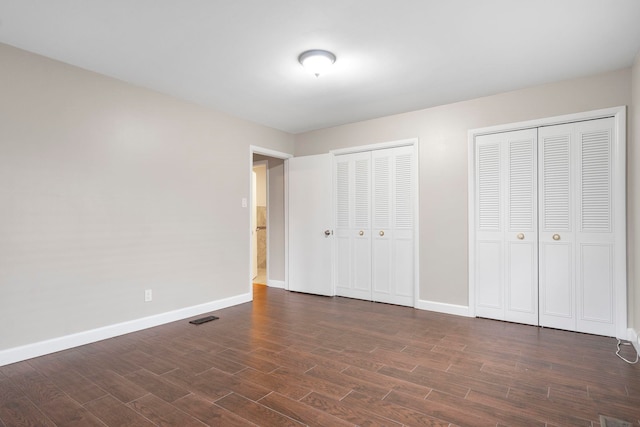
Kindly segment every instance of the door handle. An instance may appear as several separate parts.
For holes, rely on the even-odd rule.
[[[384,234],[384,231],[381,230],[379,233],[379,234],[381,237],[384,236],[385,232]]]
[[[327,237],[331,235],[332,234],[330,230],[329,231],[328,229],[324,231],[324,235]]]
[[[523,240],[525,237],[524,233],[519,233],[517,236],[517,237],[519,240]]]
[[[359,235],[362,236],[364,235],[364,231],[360,230],[362,231],[359,231]]]
[[[561,239],[560,235],[559,234],[555,234],[552,236],[553,240],[558,241]]]

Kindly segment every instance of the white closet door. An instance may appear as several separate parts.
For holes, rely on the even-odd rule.
[[[410,306],[414,305],[414,174],[413,147],[400,147],[388,149],[372,151],[372,188],[372,300],[382,302]]]
[[[575,231],[574,217],[575,205],[574,154],[575,146],[572,133],[573,124],[539,128],[539,186],[540,222],[539,241],[540,325],[569,330],[575,330]]]
[[[603,119],[540,128],[541,150],[541,172],[546,178],[541,186],[541,215],[543,219],[540,234],[541,256],[540,264],[541,278],[541,325],[609,336],[615,336],[615,245],[613,185],[614,179],[613,161],[614,119]]]
[[[534,129],[481,136],[476,139],[476,180],[476,220],[475,274],[476,292],[476,314],[481,317],[532,324],[538,324],[537,215],[536,153],[537,133]]]
[[[371,226],[370,222],[371,178],[371,157],[370,152],[336,156],[336,178],[335,182],[336,210],[336,295],[371,300]]]
[[[614,222],[614,182],[613,143],[615,132],[613,119],[609,118],[576,124],[577,141],[579,145],[577,168],[577,181],[579,198],[577,202],[577,233],[576,237],[577,253],[577,291],[576,295],[577,303],[577,331],[611,336],[615,336],[615,264],[614,260],[617,255],[614,251],[615,241]]]
[[[537,130],[532,129],[520,131],[511,132],[506,143],[506,176],[505,217],[506,232],[505,237],[506,271],[505,320],[534,325],[538,325],[538,250],[537,197]]]

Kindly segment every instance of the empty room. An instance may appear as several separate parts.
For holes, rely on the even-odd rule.
[[[640,2],[636,0],[326,0],[208,0],[0,0],[0,426],[640,426]]]

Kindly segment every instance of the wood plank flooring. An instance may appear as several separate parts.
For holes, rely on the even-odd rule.
[[[357,300],[306,295],[255,285],[253,302],[214,312],[221,319],[195,326],[184,320],[0,368],[0,427],[27,426],[351,426],[599,426],[600,413],[640,426],[640,365],[628,365],[615,356],[616,339],[479,319],[471,319]],[[633,348],[625,347],[627,357],[634,357]]]

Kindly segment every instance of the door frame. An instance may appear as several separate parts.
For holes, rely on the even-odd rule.
[[[420,305],[420,257],[419,255],[420,241],[419,225],[420,221],[419,210],[420,202],[419,195],[420,179],[419,168],[419,137],[405,139],[346,148],[331,150],[330,153],[334,155],[334,170],[333,174],[335,179],[335,156],[347,154],[393,148],[407,146],[413,147],[414,153],[414,180],[415,186],[414,191],[414,261],[414,285],[413,308],[422,308]],[[333,283],[334,288],[335,290],[335,283]],[[335,181],[333,187],[335,188]],[[334,245],[336,244],[334,239]],[[334,247],[334,253],[336,252]]]
[[[615,118],[616,140],[612,154],[616,172],[614,178],[616,191],[613,195],[616,201],[615,224],[626,224],[626,105],[609,108],[519,122],[468,130],[468,302],[468,317],[475,317],[475,282],[474,277],[476,256],[475,251],[475,220],[476,216],[475,205],[475,137],[482,135],[556,125],[610,117]],[[616,326],[616,337],[622,339],[628,339],[630,333],[627,328],[627,286],[626,263],[626,257],[616,257],[615,271],[621,275],[620,280],[616,280],[615,296]],[[616,234],[615,252],[626,253],[626,230],[617,229]]]
[[[253,155],[257,154],[284,160],[284,230],[285,234],[284,245],[284,256],[285,260],[284,279],[284,288],[288,290],[288,269],[289,259],[288,236],[289,231],[288,216],[288,187],[289,183],[288,164],[287,160],[295,156],[291,154],[270,149],[250,144],[249,149],[248,176],[249,176],[249,193],[251,196],[253,189],[252,177],[253,169]],[[253,285],[252,268],[252,259],[253,255],[251,250],[252,240],[251,231],[252,225],[251,223],[253,214],[250,212],[249,218],[248,233],[249,252],[247,269],[248,281],[248,292],[252,294]],[[268,166],[267,168],[267,176],[268,174]],[[267,190],[267,198],[268,196],[268,188]],[[269,205],[267,200],[267,207]]]

